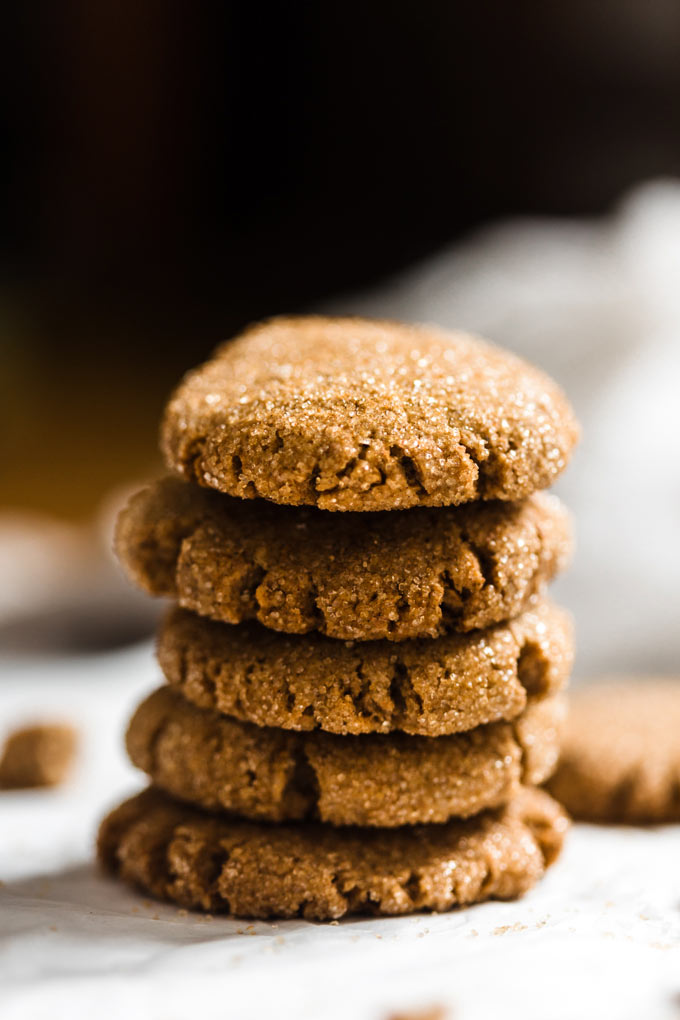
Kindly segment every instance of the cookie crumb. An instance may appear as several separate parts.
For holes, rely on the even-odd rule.
[[[518,932],[527,930],[527,926],[519,922],[514,923],[516,924],[499,926],[493,930],[493,935],[502,935],[511,932]]]
[[[447,1013],[445,1009],[440,1005],[437,1005],[422,1009],[411,1010],[390,1015],[387,1020],[445,1020]]]
[[[57,786],[63,782],[73,762],[77,743],[76,731],[70,725],[46,723],[29,726],[15,730],[7,738],[0,763],[0,789],[24,789]]]

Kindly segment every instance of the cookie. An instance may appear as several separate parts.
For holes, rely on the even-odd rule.
[[[571,698],[558,771],[551,781],[551,790],[575,818],[591,821],[634,824],[680,822],[680,681],[642,681],[599,685],[576,692]]]
[[[323,732],[305,733],[259,727],[195,707],[170,687],[162,687],[149,696],[134,715],[127,732],[127,749],[132,762],[148,774],[154,784],[172,795],[209,810],[226,810],[247,818],[274,821],[314,818],[337,825],[394,826],[424,822],[442,822],[454,816],[463,817],[506,803],[516,793],[520,783],[537,784],[547,779],[557,760],[561,700],[549,698],[529,707],[514,723],[495,723],[453,736],[431,738],[396,734],[341,737]]]
[[[514,719],[526,706],[528,696],[536,699],[559,692],[568,681],[574,655],[569,614],[550,603],[541,603],[512,622],[464,635],[453,634],[434,640],[412,640],[395,645],[386,641],[347,643],[316,635],[292,636],[273,633],[253,623],[234,626],[209,621],[184,610],[172,609],[161,624],[158,636],[158,659],[167,681],[195,705],[259,725],[298,730],[321,730],[341,734],[386,733],[394,730],[431,737],[464,731],[493,721]]]
[[[9,735],[0,758],[0,789],[22,789],[55,786],[64,781],[73,763],[77,744],[76,732],[72,727],[63,724],[43,723],[16,730]]]
[[[263,497],[282,504],[306,504],[337,511],[378,511],[420,506],[454,505],[480,499],[516,500],[550,485],[565,467],[579,432],[563,392],[545,374],[509,353],[474,338],[435,328],[353,318],[278,318],[257,325],[218,349],[212,360],[187,375],[169,402],[162,426],[161,443],[167,465],[187,479],[241,498]]]
[[[569,559],[571,548],[570,519],[557,498],[541,493],[518,503],[501,503],[389,513],[332,515],[307,507],[277,507],[264,501],[248,503],[168,477],[136,495],[118,518],[116,552],[134,582],[151,594],[170,596],[201,615],[231,623],[256,618],[270,629],[292,633],[320,632],[344,640],[388,639],[398,641],[484,627],[513,617],[528,606]]]
[[[177,802],[152,787],[114,810],[100,826],[98,856],[107,870],[152,895],[188,908],[255,918],[303,917],[310,920],[332,920],[351,914],[394,915],[426,910],[443,911],[484,900],[517,898],[533,886],[559,853],[569,823],[557,804],[545,792],[523,788],[507,807],[465,821],[395,830],[334,829],[313,822],[273,826],[206,814]]]

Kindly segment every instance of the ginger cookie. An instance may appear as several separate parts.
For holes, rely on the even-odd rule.
[[[572,545],[569,514],[555,497],[541,493],[522,501],[389,513],[332,515],[307,507],[278,507],[261,500],[249,504],[169,477],[135,495],[118,519],[116,550],[131,579],[150,594],[170,596],[200,615],[234,624],[254,617],[270,629],[292,633],[316,631],[345,640],[389,639],[394,641],[481,628],[513,617],[526,608],[568,562]]]
[[[196,705],[262,726],[299,730],[321,730],[341,734],[386,733],[395,730],[432,737],[469,730],[489,722],[514,719],[526,706],[528,697],[538,699],[559,692],[569,680],[573,657],[570,615],[550,603],[540,603],[511,622],[464,635],[451,634],[436,640],[409,640],[396,645],[386,641],[344,643],[318,635],[294,636],[273,633],[255,624],[229,625],[210,621],[183,610],[172,609],[161,624],[158,636],[158,659],[168,682]]]
[[[394,830],[335,829],[311,822],[274,826],[207,814],[175,801],[151,787],[114,810],[100,825],[98,855],[105,869],[153,896],[188,908],[254,918],[302,918],[327,921],[352,914],[395,915],[425,910],[441,911],[490,899],[514,899],[532,887],[559,853],[569,823],[560,808],[545,792],[524,787],[507,807],[464,821]]]
[[[233,341],[221,346],[210,361],[187,375],[169,402],[162,426],[162,449],[168,466],[187,479],[241,498],[263,497],[282,504],[306,504],[337,511],[378,511],[420,506],[454,505],[480,499],[517,500],[550,485],[566,466],[579,432],[567,399],[551,378],[517,357],[476,338],[435,328],[353,318],[310,317],[278,318],[254,326]]]
[[[575,692],[570,699],[558,770],[551,781],[551,790],[575,818],[588,821],[635,824],[650,824],[680,821],[680,681],[641,680],[611,684],[601,684]]]
[[[443,822],[452,817],[465,817],[508,802],[522,783],[539,784],[551,774],[557,761],[562,703],[558,697],[532,704],[513,723],[495,723],[451,736],[432,738],[401,734],[342,736],[321,732],[307,733],[259,727],[195,707],[169,686],[153,692],[134,714],[127,733],[127,749],[132,762],[148,774],[156,786],[181,799],[213,811],[229,811],[246,818],[277,821],[313,818],[336,825],[395,826],[425,822]]]

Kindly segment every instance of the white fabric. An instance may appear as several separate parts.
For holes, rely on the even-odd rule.
[[[383,1020],[400,1012],[442,1006],[451,1018],[668,1020],[680,1012],[680,827],[651,830],[575,826],[562,859],[539,887],[519,903],[485,905],[447,915],[315,925],[302,922],[271,924],[183,915],[174,907],[150,902],[96,873],[91,850],[97,823],[106,810],[142,784],[122,754],[122,732],[139,696],[158,682],[150,645],[125,652],[74,660],[33,660],[0,662],[0,734],[35,715],[76,721],[84,740],[73,781],[60,790],[0,795],[0,1016],[4,1020],[52,1020],[85,1018],[138,1020],[256,1020],[273,1016],[295,1020]],[[680,562],[679,364],[680,360],[680,187],[671,183],[641,190],[610,223],[512,223],[479,236],[373,296],[339,302],[336,310],[380,314],[472,328],[542,364],[564,384],[584,424],[584,444],[559,489],[576,514],[580,541],[574,569],[555,591],[576,614],[580,649],[579,671],[677,671],[679,646],[677,581]]]

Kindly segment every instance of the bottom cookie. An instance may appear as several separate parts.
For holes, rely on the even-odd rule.
[[[568,824],[562,809],[545,792],[526,787],[504,808],[461,821],[388,830],[338,829],[315,823],[267,824],[211,815],[183,805],[152,787],[116,808],[101,824],[97,850],[104,868],[153,895],[185,907],[254,918],[301,917],[318,920],[335,919],[350,914],[398,915],[422,910],[441,911],[489,899],[513,899],[532,887],[559,853]]]
[[[576,819],[608,823],[649,824],[680,822],[680,681],[640,680],[597,685],[574,693],[571,698],[558,769],[549,784],[551,791]]]

